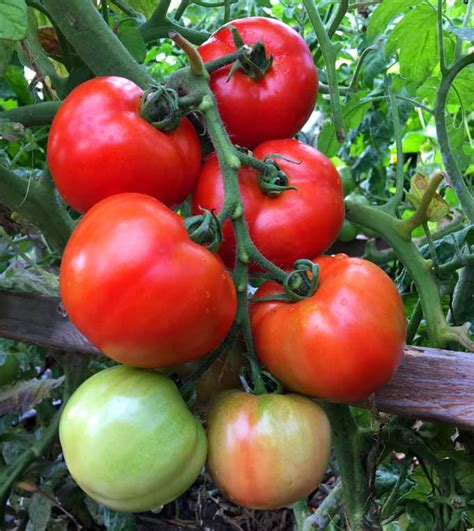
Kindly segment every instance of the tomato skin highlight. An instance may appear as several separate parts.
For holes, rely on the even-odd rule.
[[[212,405],[208,416],[208,454],[207,467],[214,482],[231,501],[245,507],[260,509],[274,509],[288,505],[310,494],[321,481],[329,461],[331,445],[331,432],[329,422],[323,410],[313,401],[297,395],[264,394],[258,396],[234,390],[221,393]]]
[[[233,282],[220,260],[206,249],[190,240],[180,217],[154,198],[139,194],[121,194],[107,198],[93,207],[84,217],[76,228],[65,249],[60,272],[60,288],[64,306],[72,322],[97,348],[116,361],[137,367],[148,368],[168,367],[201,357],[219,345],[229,330],[236,313],[236,294]]]
[[[321,254],[335,241],[342,226],[344,218],[344,204],[341,180],[335,167],[322,153],[294,139],[267,141],[255,149],[254,154],[257,159],[262,159],[269,154],[280,154],[295,163],[278,158],[274,159],[289,179],[289,184],[298,190],[286,190],[276,197],[267,196],[261,190],[258,184],[258,174],[253,168],[241,167],[238,176],[245,217],[252,240],[263,255],[280,267],[289,268],[298,258],[312,258]],[[216,155],[212,154],[205,162],[192,195],[192,209],[195,214],[200,213],[200,207],[219,212],[224,200],[224,186]],[[223,242],[218,252],[227,266],[232,269],[235,259],[235,240],[230,220],[223,224]]]
[[[167,377],[157,372],[140,370],[124,366],[117,366],[97,373],[82,384],[69,399],[61,416],[59,432],[64,458],[71,474],[81,488],[96,501],[118,511],[135,512],[156,509],[180,496],[197,478],[206,459],[207,443],[203,427],[187,408],[174,383]]]
[[[126,192],[135,192],[148,194],[159,199],[168,206],[178,205],[190,193],[199,172],[201,161],[199,138],[189,121],[183,117],[178,128],[169,133],[159,131],[140,116],[140,101],[144,91],[134,83],[121,77],[107,76],[86,81],[77,87],[66,97],[53,121],[48,141],[47,154],[48,165],[57,188],[67,204],[80,212],[85,212],[97,202],[111,195]]]
[[[211,74],[210,86],[217,100],[219,111],[232,142],[245,147],[252,148],[265,140],[291,137],[304,125],[314,108],[318,90],[318,77],[311,53],[303,38],[290,27],[276,20],[260,17],[248,17],[229,22],[210,37],[198,50],[205,63],[237,51],[229,27],[234,26],[240,34],[244,43],[250,46],[259,41],[265,45],[267,58],[271,53],[274,63],[262,78],[253,80],[240,70],[235,71],[229,80],[230,65],[220,68]]]
[[[366,398],[388,382],[396,372],[402,357],[406,334],[406,324],[402,300],[393,282],[383,270],[368,261],[340,254],[333,256],[323,256],[313,261],[320,265],[319,286],[314,295],[294,304],[289,304],[276,301],[254,303],[251,308],[251,321],[259,361],[278,378],[288,390],[331,401],[352,402]],[[255,299],[283,292],[276,283],[266,282],[256,292]]]

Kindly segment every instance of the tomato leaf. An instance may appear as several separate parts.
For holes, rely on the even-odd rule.
[[[64,380],[64,376],[56,379],[22,381],[15,385],[0,393],[0,415],[13,414],[22,414],[41,402],[45,399],[50,397],[53,390],[60,386]]]
[[[405,0],[386,0],[377,7],[370,17],[367,29],[367,39],[370,43],[377,35],[385,30],[390,22],[394,19],[395,16],[406,10],[411,6],[418,4],[422,0],[415,0],[408,2]]]
[[[15,41],[11,40],[6,40],[2,39],[4,40],[0,40],[0,76],[3,76],[4,73],[9,64],[15,45]]]
[[[25,0],[3,0],[0,4],[0,39],[18,41],[22,39],[26,36],[27,20],[27,8]]]
[[[435,524],[434,516],[427,504],[421,503],[418,501],[413,500],[408,502],[406,506],[406,511],[410,524],[407,529],[407,531],[432,531],[435,527],[434,522]]]
[[[147,53],[146,45],[144,40],[135,23],[133,25],[127,24],[121,24],[118,33],[118,37],[133,57],[138,63],[143,63],[146,57]]]
[[[420,4],[407,14],[396,26],[386,42],[385,51],[386,58],[396,50],[399,50],[400,74],[420,85],[431,73],[438,61],[438,52],[436,12],[432,7],[426,4]]]
[[[44,531],[47,529],[49,520],[51,515],[52,501],[40,493],[35,493],[28,501],[28,508],[29,520],[25,531]]]
[[[136,527],[134,521],[133,515],[129,513],[123,513],[115,511],[95,502],[92,498],[87,497],[85,501],[87,507],[92,517],[96,523],[111,531],[135,531]]]

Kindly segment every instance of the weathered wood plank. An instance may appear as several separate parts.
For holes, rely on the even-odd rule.
[[[474,354],[470,354],[436,349],[407,346],[403,360],[398,372],[392,380],[376,394],[375,400],[377,408],[381,411],[424,419],[448,422],[467,428],[474,429]],[[58,298],[15,294],[0,290],[0,337],[14,339],[37,344],[48,347],[96,355],[100,354],[72,324],[61,309],[60,302]],[[368,404],[358,404],[366,408]]]
[[[24,341],[48,347],[67,350],[73,350],[80,353],[89,354],[100,354],[74,326],[67,317],[58,298],[26,294],[16,294],[0,290],[0,337]]]

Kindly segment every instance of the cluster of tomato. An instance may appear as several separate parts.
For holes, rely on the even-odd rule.
[[[140,115],[143,92],[133,82],[117,77],[103,77],[84,82],[66,98],[52,124],[48,147],[49,168],[66,203],[84,214],[66,247],[60,273],[61,297],[72,321],[105,355],[124,364],[99,372],[82,384],[67,403],[61,419],[60,436],[65,460],[73,477],[85,492],[106,506],[125,511],[155,509],[179,496],[197,477],[206,459],[212,479],[232,501],[253,508],[277,508],[307,496],[322,479],[330,454],[330,426],[322,409],[310,398],[292,394],[252,394],[233,390],[218,395],[208,412],[208,434],[186,406],[174,382],[162,371],[143,369],[166,369],[204,356],[223,342],[236,316],[236,290],[227,268],[235,263],[235,241],[230,222],[224,223],[220,258],[190,239],[180,216],[172,210],[191,193],[194,213],[202,208],[219,211],[224,199],[223,179],[216,156],[211,153],[202,166],[199,136],[185,117],[171,133],[157,130]],[[344,218],[342,186],[337,170],[322,153],[292,138],[313,111],[318,80],[310,50],[298,34],[280,22],[262,18],[248,18],[231,22],[247,45],[262,41],[273,62],[263,77],[253,79],[238,69],[229,79],[229,65],[214,71],[210,83],[231,141],[252,150],[254,158],[274,161],[288,178],[288,189],[277,195],[263,193],[256,170],[242,166],[238,176],[246,220],[252,240],[263,255],[282,268],[290,268],[297,258],[321,256],[336,238]],[[258,358],[290,391],[334,401],[355,401],[368,396],[392,377],[400,360],[406,331],[402,303],[394,285],[381,269],[365,261],[340,255],[319,257],[319,286],[315,294],[291,304],[269,297],[284,293],[281,285],[267,281],[258,290],[251,308],[251,322]],[[230,27],[224,26],[198,50],[205,62],[236,51]]]

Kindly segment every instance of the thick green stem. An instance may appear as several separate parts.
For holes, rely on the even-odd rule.
[[[10,209],[17,212],[34,225],[42,232],[49,243],[58,251],[63,250],[74,227],[74,223],[65,208],[60,204],[55,194],[54,184],[50,181],[40,183],[31,179],[29,180],[19,176],[5,168],[0,167],[0,202]]]
[[[0,120],[8,120],[20,123],[26,127],[45,126],[50,125],[61,104],[61,101],[52,101],[50,102],[42,102],[15,108],[4,111],[0,111]]]
[[[442,348],[447,346],[450,341],[454,341],[470,349],[472,348],[472,343],[469,339],[465,329],[461,327],[451,327],[447,324],[443,313],[438,286],[433,275],[430,262],[424,259],[415,245],[407,235],[403,222],[374,207],[356,204],[350,201],[346,201],[346,210],[348,219],[363,226],[377,231],[382,237],[394,250],[396,254],[407,270],[415,284],[420,298],[423,312],[426,322],[428,336],[432,346]]]
[[[174,30],[191,42],[198,45],[201,44],[211,36],[208,32],[200,31],[185,27],[165,17],[159,24],[152,24],[148,21],[139,27],[139,31],[146,42],[150,42],[158,40],[162,38],[167,38],[170,31]]]
[[[330,89],[330,99],[331,107],[336,134],[337,139],[342,142],[345,136],[344,127],[340,105],[339,89],[335,64],[337,56],[337,48],[332,44],[316,6],[312,0],[303,0],[303,4],[308,14],[309,19],[317,36],[321,51],[325,61],[328,81]],[[348,2],[340,2],[343,4]]]
[[[107,25],[92,2],[88,0],[44,0],[44,5],[60,30],[84,62],[96,76],[109,75],[116,75],[124,77],[133,81],[143,88],[152,83],[152,79],[147,73],[145,69],[141,68],[118,38]]]
[[[470,64],[474,63],[474,52],[463,57],[450,68],[443,77],[439,86],[436,99],[434,111],[435,121],[438,140],[444,164],[458,199],[465,213],[472,223],[474,221],[474,199],[466,183],[452,151],[450,145],[445,113],[446,100],[451,86],[458,73],[465,67]]]
[[[349,0],[339,0],[338,4],[338,8],[331,22],[327,31],[329,38],[330,38],[334,35],[343,19],[346,13],[350,7],[349,4]],[[317,62],[321,56],[321,46],[314,55],[315,62]]]
[[[306,499],[302,499],[292,504],[291,509],[292,507],[293,514],[295,521],[295,531],[304,531],[305,522],[307,521],[311,514],[309,511],[308,505]]]
[[[303,525],[303,531],[310,531],[313,529],[318,529],[320,530],[327,529],[333,515],[339,511],[343,502],[343,489],[342,482],[340,479],[336,485],[313,514],[306,518]]]
[[[348,405],[324,403],[322,405],[330,419],[333,436],[333,442],[342,482],[346,514],[352,531],[368,529],[367,515],[370,505],[369,483],[367,473],[364,466],[367,458],[363,443],[364,439],[361,431],[357,425]]]
[[[149,24],[157,24],[164,20],[166,16],[172,0],[160,0],[157,6],[151,16],[149,20]]]
[[[251,367],[255,393],[260,394],[265,392],[265,387],[255,352],[248,311],[247,285],[248,281],[248,266],[250,259],[246,247],[246,243],[249,239],[248,231],[244,216],[237,176],[237,172],[240,167],[240,161],[224,127],[218,111],[216,102],[210,90],[206,84],[206,94],[199,108],[203,114],[209,135],[216,151],[221,172],[223,176],[225,193],[224,203],[218,218],[221,223],[230,217],[233,225],[237,246],[236,266],[234,272],[234,281],[236,286],[238,303],[237,321],[241,328],[246,343],[248,355],[254,362]]]

